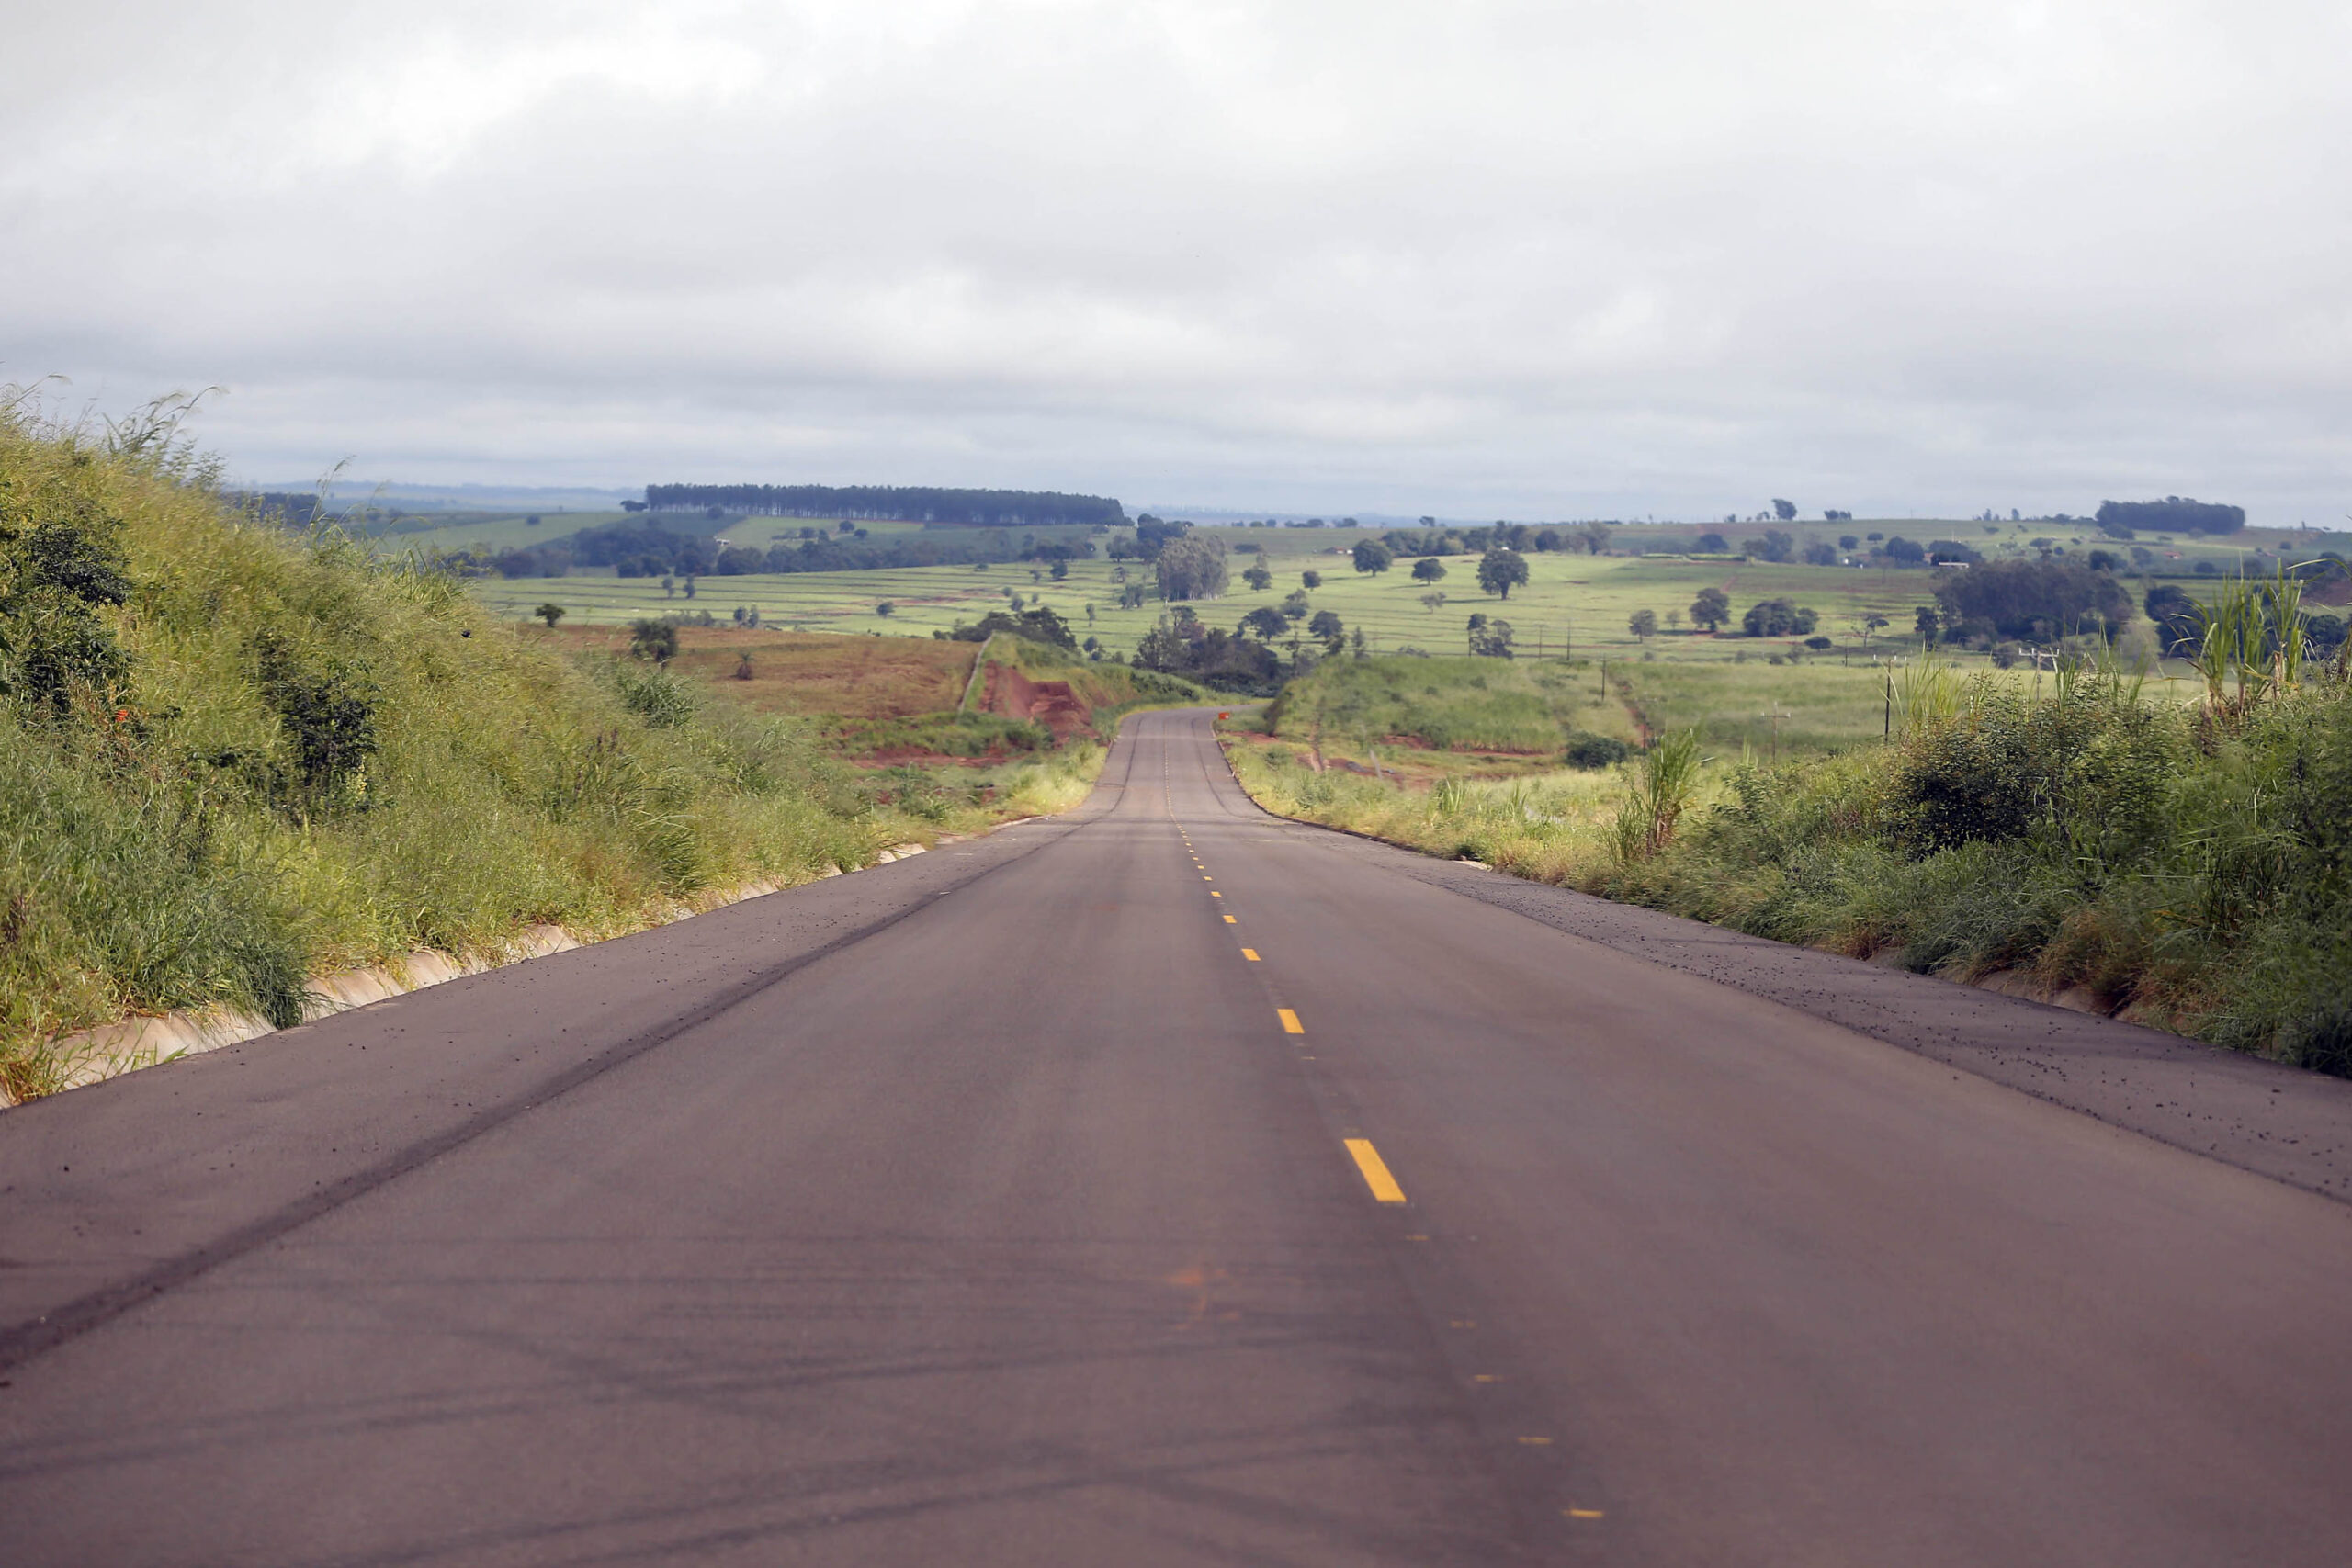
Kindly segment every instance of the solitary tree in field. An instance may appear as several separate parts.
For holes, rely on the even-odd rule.
[[[1477,568],[1477,580],[1483,591],[1507,600],[1511,587],[1525,584],[1529,580],[1529,570],[1525,559],[1515,551],[1508,548],[1489,549],[1482,558]]]
[[[1743,626],[1748,636],[1759,637],[1771,637],[1805,636],[1813,633],[1817,620],[1816,613],[1807,607],[1798,606],[1786,598],[1773,598],[1751,606],[1743,618]]]
[[[1679,630],[1683,618],[1683,613],[1679,609],[1670,608],[1666,614],[1666,620],[1670,628]]]
[[[695,598],[697,593],[697,585],[695,577],[690,573],[684,579],[683,588],[685,597],[690,601]]]
[[[1322,641],[1329,651],[1336,654],[1344,641],[1345,630],[1340,616],[1329,609],[1316,612],[1307,624],[1307,633]]]
[[[1262,640],[1270,641],[1288,631],[1288,621],[1278,609],[1261,606],[1250,612],[1241,618],[1238,629],[1246,634],[1253,633]]]
[[[1096,622],[1097,615],[1097,604],[1091,601],[1085,604],[1084,608],[1088,622],[1091,626]]]
[[[543,620],[550,630],[568,614],[564,606],[550,602],[540,604],[533,613],[536,617]]]
[[[1939,628],[1939,618],[1936,607],[1922,604],[1915,609],[1915,629],[1924,647],[1931,647],[1935,641]]]
[[[1220,541],[1193,536],[1181,536],[1164,544],[1154,564],[1162,598],[1170,601],[1216,597],[1224,592],[1227,580],[1225,548]]]
[[[1320,571],[1307,569],[1301,573],[1302,586],[1310,591],[1319,589],[1324,581]]]
[[[1645,640],[1657,632],[1658,618],[1655,610],[1644,609],[1634,612],[1629,618],[1628,628],[1638,639]]]
[[[676,584],[674,577],[665,573],[661,580],[661,586],[666,599],[675,596]]]
[[[1730,618],[1730,604],[1727,593],[1722,588],[1709,587],[1700,591],[1690,607],[1690,613],[1693,625],[1704,627],[1710,633],[1716,631],[1722,624]]]
[[[881,601],[876,606],[876,612],[878,616],[887,617],[894,615],[896,607],[894,603],[889,601]]]
[[[1243,580],[1252,591],[1265,591],[1271,587],[1273,573],[1261,561],[1243,571]]]
[[[1509,621],[1497,618],[1490,621],[1482,615],[1473,615],[1467,632],[1469,650],[1473,656],[1510,659],[1514,657],[1514,629]]]
[[[1778,520],[1784,522],[1794,520],[1797,515],[1797,509],[1793,502],[1784,499],[1775,498],[1771,503],[1774,515]]]
[[[1049,575],[1052,581],[1066,581],[1069,575],[1069,563],[1063,559],[1057,559],[1050,565]]]
[[[1597,556],[1606,551],[1611,541],[1610,532],[1606,525],[1598,521],[1591,521],[1583,525],[1579,530],[1583,542],[1590,554]]]
[[[633,657],[650,660],[655,663],[664,665],[677,653],[679,643],[677,626],[666,620],[647,618],[634,621],[631,626],[630,651]]]
[[[1419,595],[1419,600],[1432,615],[1448,601],[1447,596],[1443,592],[1431,592]]]
[[[1354,570],[1358,572],[1377,575],[1388,570],[1393,561],[1393,554],[1385,544],[1375,539],[1366,539],[1356,543],[1351,552]]]
[[[1442,562],[1433,557],[1418,559],[1411,570],[1411,576],[1416,581],[1427,584],[1433,584],[1442,580],[1447,574],[1447,570]]]

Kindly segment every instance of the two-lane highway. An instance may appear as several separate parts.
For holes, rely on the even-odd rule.
[[[0,1115],[0,1303],[28,1303],[0,1335],[0,1559],[9,1563],[2339,1563],[2352,1556],[2352,1209],[2103,1123],[1735,989],[1648,963],[1401,874],[1350,840],[1265,818],[1232,784],[1200,713],[1136,719],[1079,816],[454,986]],[[270,1120],[274,1095],[296,1102],[316,1139]],[[205,1123],[238,1133],[205,1165]]]

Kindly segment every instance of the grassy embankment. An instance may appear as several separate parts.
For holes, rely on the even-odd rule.
[[[1227,748],[1245,787],[1269,809],[1755,933],[1971,981],[2011,973],[2045,994],[2321,1070],[2352,1074],[2352,717],[2344,664],[2291,671],[2257,651],[2188,695],[2091,671],[2005,682],[1916,663],[1898,672],[1893,742],[1853,736],[1882,718],[1879,693],[1781,737],[1788,750],[1777,765],[1753,742],[1736,750],[1701,741],[1704,724],[1676,729],[1651,752],[1605,770],[1430,769],[1392,744],[1383,778],[1312,767],[1314,716],[1354,707],[1381,723],[1409,708],[1416,660],[1329,664],[1293,688],[1269,714],[1272,734],[1234,731]],[[1700,717],[1709,705],[1692,671],[1660,693],[1650,709]],[[1715,708],[1751,709],[1758,694],[1744,690]],[[1333,756],[1338,728],[1326,722],[1322,750]]]
[[[816,723],[714,694],[715,682],[619,657],[571,658],[484,613],[452,578],[385,560],[337,531],[294,536],[223,507],[208,468],[158,427],[92,436],[39,426],[21,405],[0,405],[0,1093],[14,1099],[52,1090],[74,1071],[59,1037],[128,1014],[222,1003],[286,1025],[302,1016],[309,976],[390,959],[421,947],[492,955],[537,923],[606,936],[663,919],[754,881],[795,881],[867,863],[889,843],[1070,803],[1100,758],[1082,744],[1019,760],[972,801],[918,800],[832,755]],[[975,649],[938,645],[966,671]]]

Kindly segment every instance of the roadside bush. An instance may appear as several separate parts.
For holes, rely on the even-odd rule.
[[[2142,839],[2156,814],[2166,770],[2177,758],[2178,729],[2139,704],[2109,704],[2089,691],[2047,700],[1978,686],[1959,714],[1922,727],[1897,761],[1889,786],[1894,836],[1907,848],[1924,853],[1972,841],[2011,840],[2043,827],[2081,837]]]
[[[109,705],[129,667],[100,610],[126,603],[131,590],[118,536],[121,523],[86,497],[53,484],[39,487],[0,486],[0,697],[11,698],[60,718],[65,716],[79,692],[90,701]]]
[[[1624,740],[1577,730],[1572,735],[1564,754],[1564,760],[1568,766],[1582,769],[1598,769],[1611,767],[1624,761],[1631,753],[1631,749]]]

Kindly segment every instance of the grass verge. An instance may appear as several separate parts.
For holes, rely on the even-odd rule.
[[[1984,677],[1915,694],[1893,741],[1786,761],[1702,754],[1697,726],[1677,731],[1620,768],[1552,771],[1507,779],[1398,775],[1347,763],[1328,729],[1321,756],[1291,739],[1284,718],[1227,727],[1226,747],[1238,781],[1268,810],[1757,934],[1967,981],[2022,974],[2041,995],[2325,1072],[2352,1076],[2352,692],[2342,660],[2301,677],[2212,688],[2202,703],[2151,694],[2127,677],[2071,670],[2042,689]]]

